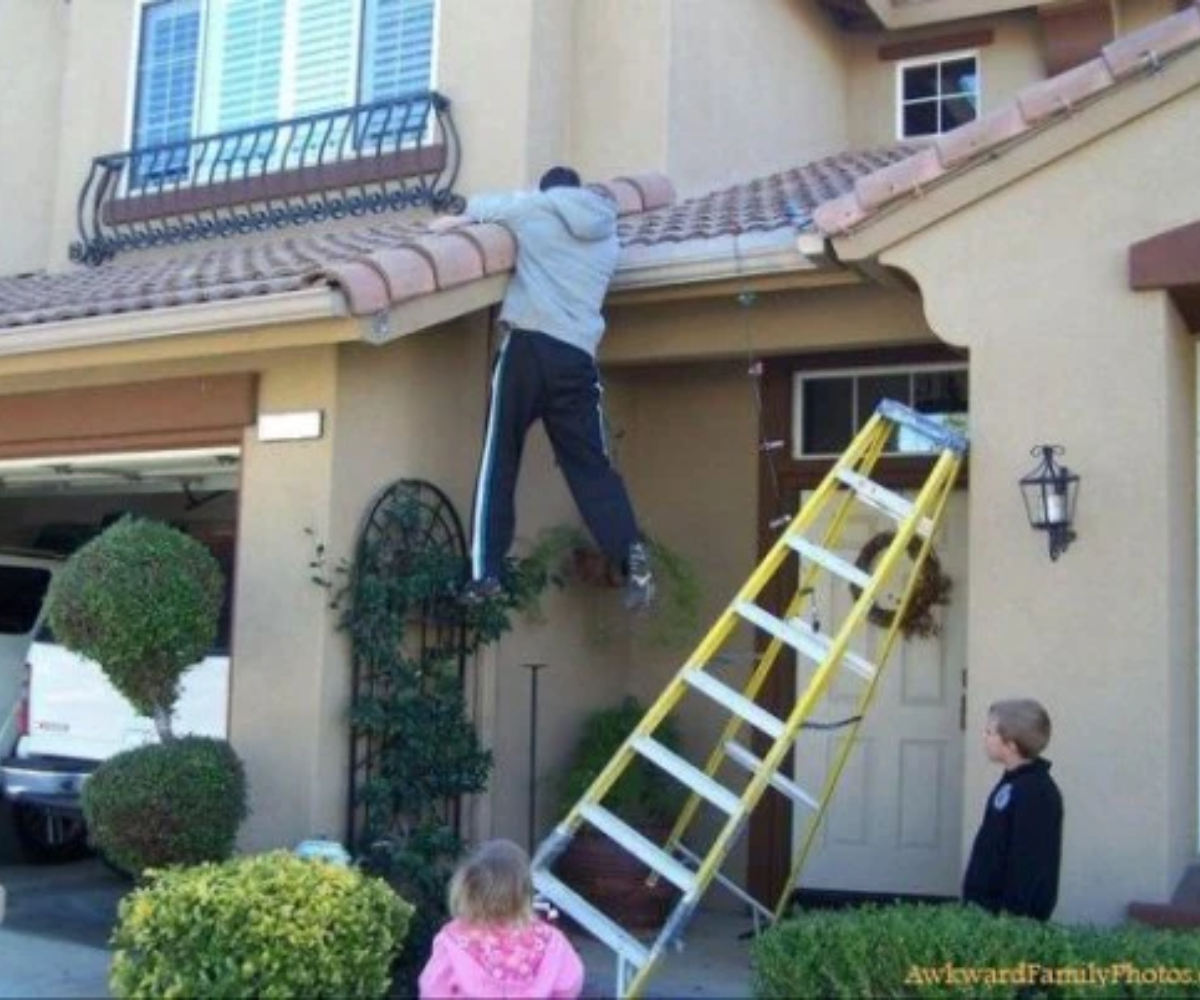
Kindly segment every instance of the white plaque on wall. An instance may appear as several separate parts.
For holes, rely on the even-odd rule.
[[[319,439],[323,432],[323,410],[259,414],[257,424],[257,433],[259,441],[264,442],[289,441]]]

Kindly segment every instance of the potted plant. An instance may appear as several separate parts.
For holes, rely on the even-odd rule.
[[[608,915],[630,930],[646,930],[660,927],[678,894],[674,886],[660,878],[652,887],[646,884],[650,871],[640,861],[585,823],[578,831],[561,860],[559,869],[564,880]],[[654,765],[637,755],[600,804],[661,847],[665,843],[682,804],[682,788]],[[618,705],[593,712],[584,720],[582,731],[560,785],[562,812],[567,812],[583,795],[641,720],[645,708],[634,698],[628,697]],[[678,749],[677,729],[667,721],[655,731],[654,739],[671,749]]]
[[[646,540],[658,586],[658,597],[650,609],[644,635],[652,645],[662,648],[675,648],[696,642],[702,633],[700,579],[694,567],[688,559],[656,538],[647,535]],[[522,562],[542,578],[560,587],[576,584],[604,589],[618,589],[623,583],[623,573],[596,546],[583,529],[572,524],[558,524],[545,529],[539,533]]]

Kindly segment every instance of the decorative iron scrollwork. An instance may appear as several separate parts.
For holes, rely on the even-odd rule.
[[[426,206],[438,211],[461,211],[465,200],[453,191],[460,165],[461,148],[447,98],[434,91],[421,91],[386,100],[169,143],[95,157],[76,206],[80,238],[69,247],[71,260],[96,266],[125,251],[228,237],[334,219],[364,216]]]

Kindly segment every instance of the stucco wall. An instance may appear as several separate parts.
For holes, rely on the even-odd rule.
[[[1056,734],[1049,751],[1068,804],[1060,917],[1116,920],[1129,899],[1167,899],[1195,837],[1196,530],[1194,516],[1196,463],[1192,344],[1160,293],[1132,293],[1127,286],[1129,244],[1200,216],[1200,191],[1181,182],[1180,165],[1200,153],[1196,122],[1200,92],[1192,92],[961,211],[885,255],[921,282],[932,327],[948,341],[969,346],[972,358],[971,563],[990,570],[974,575],[969,616],[969,719],[977,731],[990,700],[1019,693],[1043,698],[1056,720]],[[1077,542],[1057,563],[1048,561],[1043,540],[1028,529],[1015,482],[1032,464],[1028,449],[1046,440],[1066,446],[1066,462],[1081,475]],[[994,774],[976,752],[967,767],[968,832]]]
[[[344,753],[345,733],[330,720],[330,679],[338,662],[335,618],[325,610],[327,594],[311,582],[312,543],[304,529],[312,529],[318,539],[329,539],[334,437],[328,430],[319,441],[260,443],[251,428],[244,439],[234,620],[234,649],[230,740],[247,765],[252,812],[241,833],[240,844],[252,851],[290,843],[309,835],[341,836],[345,797],[326,780],[330,760]],[[336,349],[329,347],[278,358],[259,375],[259,412],[322,409],[328,422],[335,411],[337,392]]]
[[[749,305],[740,304],[734,293],[714,298],[644,304],[630,303],[608,308],[610,329],[600,349],[604,364],[619,365],[641,363],[693,361],[831,349],[865,348],[932,339],[917,295],[873,286],[850,286],[758,294]]]
[[[572,72],[569,158],[590,176],[604,177],[642,170],[665,170],[668,160],[670,27],[673,5],[669,2],[646,4],[628,0],[575,0],[576,33]]]
[[[850,134],[841,36],[817,4],[778,0],[701,0],[672,0],[669,74],[668,150],[664,168],[684,194],[711,190],[790,167],[845,148]]]
[[[56,161],[60,132],[59,118],[64,49],[67,41],[67,9],[64,4],[33,0],[0,0],[0,135],[5,136],[5,153],[0,162],[0,208],[3,212],[5,236],[0,243],[0,275],[30,271],[43,267],[48,253],[49,219],[55,187],[43,181]]]
[[[52,177],[54,202],[48,248],[48,265],[58,270],[66,266],[69,243],[78,236],[75,216],[79,194],[87,177],[93,157],[125,149],[128,145],[131,97],[133,39],[135,5],[127,0],[92,0],[86,3],[73,3],[64,7],[69,24],[64,39],[65,49],[60,73],[62,91],[57,160],[43,164],[39,186],[47,184]]]

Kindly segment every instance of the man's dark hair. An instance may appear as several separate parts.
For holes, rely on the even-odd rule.
[[[542,176],[539,183],[539,190],[544,191],[561,187],[581,187],[581,180],[579,174],[572,168],[564,166],[555,166],[546,171]]]

